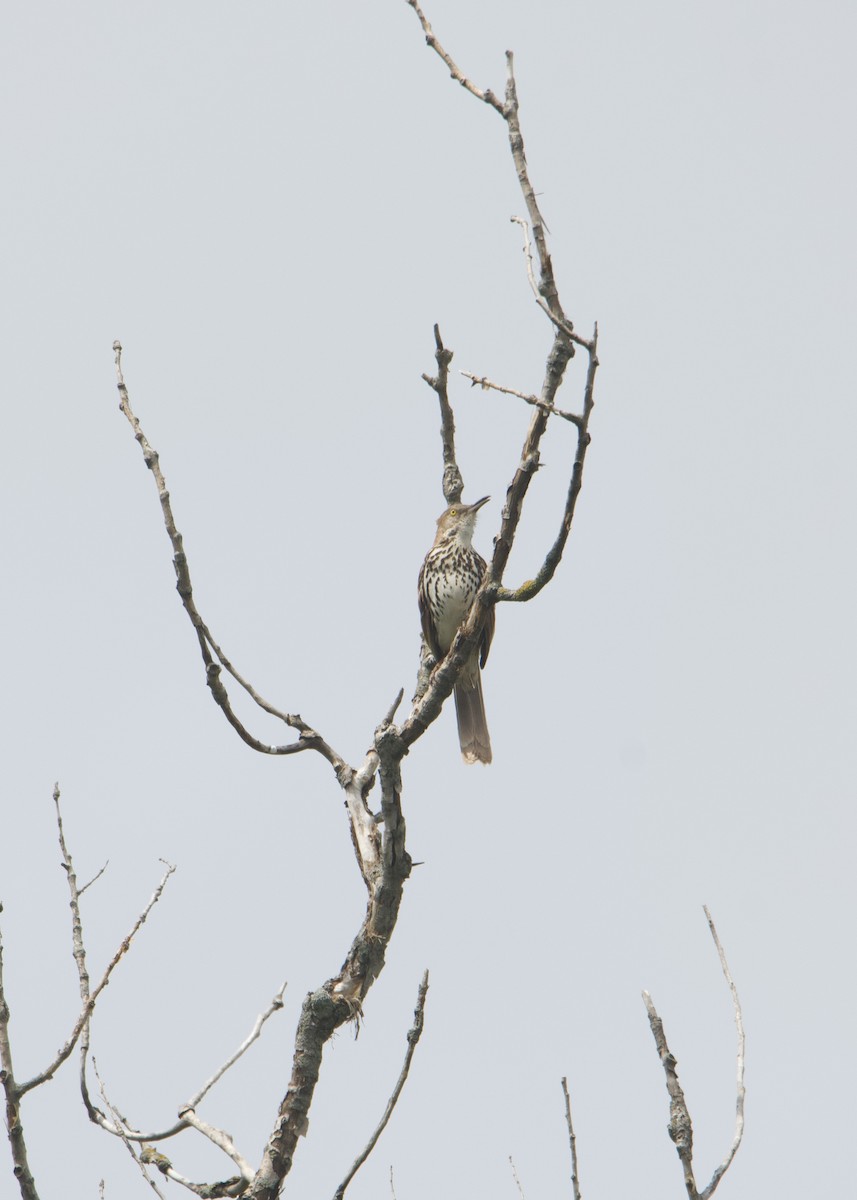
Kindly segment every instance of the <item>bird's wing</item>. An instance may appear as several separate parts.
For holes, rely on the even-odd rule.
[[[488,656],[495,629],[495,605],[491,605],[487,615],[485,624],[480,642],[480,667],[484,667]]]
[[[434,626],[431,619],[428,599],[425,588],[425,563],[420,572],[418,586],[418,599],[423,636],[428,647],[435,659],[439,662],[443,656],[436,639]]]

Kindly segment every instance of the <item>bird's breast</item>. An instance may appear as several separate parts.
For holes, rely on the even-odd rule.
[[[437,552],[429,556],[424,575],[424,588],[437,638],[438,645],[444,654],[448,650],[462,621],[474,600],[480,581],[480,574],[476,567],[472,550],[442,547]]]

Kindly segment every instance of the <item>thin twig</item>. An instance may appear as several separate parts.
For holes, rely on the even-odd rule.
[[[520,1196],[521,1200],[525,1200],[524,1192],[513,1160],[511,1156],[509,1156],[509,1162],[514,1181]]]
[[[579,428],[582,424],[584,418],[578,414],[567,412],[543,401],[537,396],[497,384],[483,376],[479,376],[467,371],[460,371],[462,375],[470,380],[473,386],[478,386],[485,390],[495,390],[503,394],[511,395],[521,399],[531,406],[542,408],[549,414],[557,416],[573,424]]]
[[[737,1074],[736,1128],[732,1143],[724,1160],[715,1170],[710,1181],[701,1193],[697,1189],[693,1168],[693,1133],[691,1119],[683,1091],[678,1080],[677,1061],[667,1045],[663,1024],[647,991],[642,992],[656,1046],[665,1071],[667,1088],[670,1098],[670,1119],[667,1132],[675,1144],[680,1159],[689,1200],[709,1200],[734,1158],[743,1137],[744,1121],[744,1058],[745,1042],[742,1013],[736,988],[727,964],[725,955],[708,908],[703,907],[720,960],[723,973],[731,992],[738,1035]]]
[[[729,1168],[742,1141],[744,1128],[744,1114],[745,1092],[744,1080],[745,1036],[742,1012],[736,986],[730,972],[724,951],[708,908],[704,905],[704,910],[711,934],[715,943],[724,976],[729,987],[733,1003],[737,1033],[737,1077],[736,1124],[732,1144],[723,1161],[715,1170],[709,1183],[701,1194],[701,1200],[709,1200],[722,1177]]]
[[[233,665],[213,637],[196,606],[187,557],[184,551],[182,534],[177,529],[171,506],[170,496],[160,464],[158,452],[152,448],[132,408],[121,365],[122,345],[117,339],[113,344],[120,402],[119,407],[131,426],[143,454],[144,461],[152,473],[158,492],[165,527],[173,549],[173,563],[177,578],[177,590],[196,633],[202,657],[206,667],[206,680],[213,697],[228,721],[245,743],[260,753],[281,756],[312,749],[320,753],[334,768],[338,776],[351,769],[317,732],[298,715],[285,713],[263,698]],[[262,710],[299,732],[299,741],[285,745],[270,745],[262,742],[249,732],[234,712],[221,677],[221,667],[228,672]]]
[[[448,67],[451,77],[478,99],[494,108],[500,115],[505,117],[504,107],[491,90],[482,91],[467,78],[463,74],[437,39],[430,25],[422,11],[417,0],[406,0],[416,13],[419,19],[425,34],[427,44],[435,51]]]
[[[285,981],[266,1010],[258,1016],[251,1031],[242,1043],[189,1100],[184,1107],[188,1109],[196,1109],[201,1101],[223,1076],[260,1036],[264,1025],[274,1013],[282,1010],[284,1006],[283,996],[287,985]]]
[[[562,317],[557,316],[543,298],[535,277],[528,222],[522,217],[513,215],[509,220],[513,223],[518,224],[521,229],[524,243],[522,248],[525,256],[526,268],[528,280],[536,302],[556,328],[569,336],[572,341],[585,346],[588,344],[574,332],[573,326]]]
[[[138,1166],[146,1181],[158,1197],[162,1200],[167,1200],[149,1173],[146,1164],[137,1153],[134,1147],[125,1132],[125,1124],[124,1120],[107,1096],[105,1088],[98,1071],[96,1062],[93,1058],[93,1070],[96,1076],[103,1102],[113,1118],[118,1134],[130,1155]]]
[[[110,863],[108,859],[98,872],[84,885],[78,888],[78,898],[82,896],[105,872]]]
[[[581,1200],[581,1194],[579,1186],[578,1165],[576,1149],[576,1139],[572,1119],[570,1097],[566,1077],[562,1077],[561,1083],[565,1105],[565,1112],[569,1136],[569,1142],[571,1157],[571,1178],[573,1193],[573,1200]]]
[[[401,1072],[379,1123],[363,1150],[358,1156],[347,1174],[334,1193],[334,1200],[342,1200],[346,1189],[360,1168],[370,1155],[387,1124],[398,1100],[408,1076],[413,1055],[422,1033],[424,1025],[424,1011],[430,975],[426,969],[419,987],[417,1002],[414,1012],[414,1021],[407,1035],[408,1046]]]
[[[266,1010],[257,1017],[251,1031],[238,1048],[213,1074],[187,1102],[183,1109],[195,1109],[214,1086],[260,1036],[263,1026],[273,1014],[283,1009],[283,997],[286,986],[285,982]],[[146,1143],[162,1141],[172,1137],[186,1129],[191,1123],[181,1117],[175,1124],[162,1130],[143,1132],[131,1129],[126,1123],[123,1135],[133,1142]],[[110,1134],[119,1135],[119,1130],[101,1115],[93,1115],[91,1110],[90,1117]]]
[[[72,861],[65,842],[59,802],[60,794],[56,785],[54,793],[61,851],[71,896],[73,953],[78,968],[80,992],[85,1004],[66,1042],[49,1065],[41,1072],[19,1087],[21,1096],[51,1078],[62,1063],[68,1058],[89,1021],[99,996],[107,985],[114,970],[130,947],[132,940],[146,920],[153,907],[157,904],[170,877],[175,871],[176,867],[166,862],[167,869],[147,904],[114,954],[95,988],[91,992],[89,977],[86,965],[79,905],[79,896]]]
[[[506,51],[507,79],[503,114],[507,124],[510,147],[515,164],[522,193],[528,212],[539,263],[538,293],[546,303],[549,313],[558,333],[568,338],[573,330],[572,322],[566,317],[560,301],[545,237],[545,225],[529,175],[519,116],[519,109],[514,71],[514,57],[511,51]]]

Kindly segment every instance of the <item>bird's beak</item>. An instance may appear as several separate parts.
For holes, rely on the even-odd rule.
[[[491,498],[490,496],[485,496],[473,504],[469,506],[471,510],[475,511],[479,509],[487,503]]]

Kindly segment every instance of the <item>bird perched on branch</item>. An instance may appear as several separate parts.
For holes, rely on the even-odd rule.
[[[459,503],[451,504],[438,519],[435,541],[421,568],[418,591],[422,628],[425,640],[434,657],[439,661],[448,653],[459,627],[467,615],[487,568],[485,562],[471,544],[478,510],[491,498],[487,496],[470,505]],[[466,763],[491,763],[492,754],[484,707],[481,683],[481,668],[485,665],[494,631],[494,608],[489,613],[478,645],[464,665],[454,690],[461,753]]]

